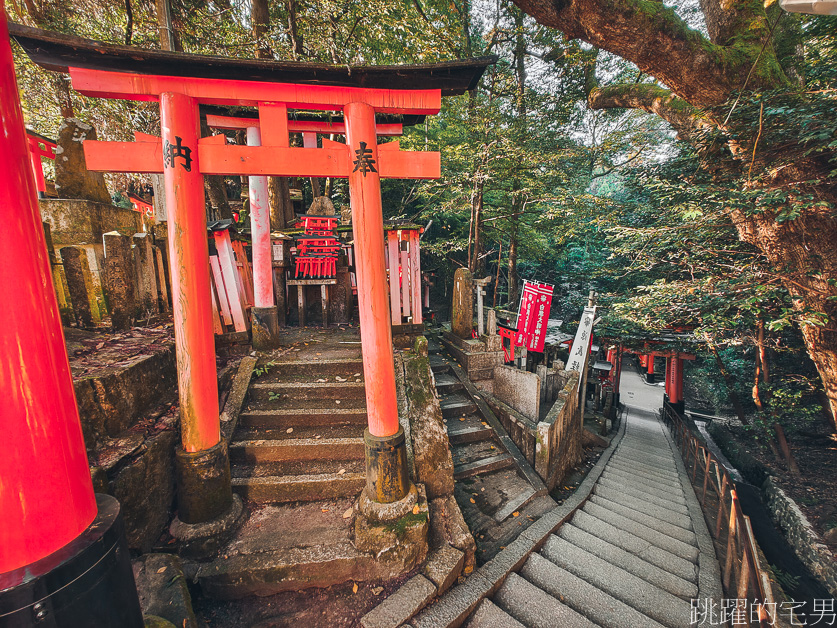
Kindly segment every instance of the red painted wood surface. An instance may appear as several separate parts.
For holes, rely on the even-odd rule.
[[[182,443],[185,450],[190,452],[201,451],[216,445],[220,439],[219,408],[211,300],[205,213],[204,184],[196,149],[199,132],[197,103],[189,97],[175,93],[166,93],[161,97],[161,117],[162,139],[174,146],[180,144],[191,149],[192,160],[187,171],[184,158],[178,158],[164,169],[168,217],[168,238],[174,323],[177,354]],[[137,141],[135,147],[154,144]]]
[[[38,192],[46,192],[46,187],[41,158],[43,157],[54,160],[57,146],[54,142],[32,135],[27,132],[26,138],[28,143],[30,160],[31,166],[34,173]]]
[[[341,122],[287,120],[288,132],[327,134],[345,134],[345,124]],[[259,119],[212,115],[207,115],[207,125],[213,128],[224,129],[246,129],[252,126],[259,126]],[[376,127],[377,136],[399,136],[403,134],[403,125],[399,123],[378,123]]]
[[[0,235],[0,248],[4,260],[0,267],[0,288],[7,303],[0,311],[0,430],[3,436],[3,451],[0,457],[0,574],[35,562],[71,542],[91,524],[96,515],[96,506],[51,273],[21,112],[3,0],[0,0],[0,201],[4,222]]]
[[[382,437],[395,435],[399,428],[393,361],[392,332],[390,322],[384,244],[382,236],[383,222],[380,183],[380,173],[357,167],[349,176],[350,201],[353,214],[353,231],[361,333],[369,430],[372,435]],[[362,142],[369,151],[368,156],[376,164],[380,163],[376,142],[375,109],[362,102],[346,104],[344,113],[347,129],[347,144],[352,151],[361,150]]]
[[[437,114],[441,107],[441,90],[397,90],[275,83],[184,77],[143,75],[78,68],[70,68],[70,75],[74,89],[87,96],[133,100],[158,101],[161,94],[168,92],[185,94],[204,104],[256,106],[261,102],[277,102],[286,104],[288,108],[300,109],[339,110],[349,103],[365,103],[382,113],[429,115]]]

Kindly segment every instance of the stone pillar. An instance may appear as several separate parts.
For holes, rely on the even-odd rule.
[[[134,234],[133,241],[134,245],[133,253],[136,281],[136,298],[138,306],[142,313],[146,315],[150,313],[155,315],[158,311],[158,297],[154,253],[150,235],[146,233]]]
[[[114,231],[103,235],[105,254],[105,286],[110,312],[113,330],[122,330],[130,327],[136,315],[136,299],[134,267],[131,246],[131,239]]]
[[[455,271],[454,278],[453,296],[451,312],[451,330],[454,335],[464,339],[471,339],[473,327],[473,275],[467,268],[460,268]]]
[[[55,188],[60,198],[73,198],[89,200],[110,205],[112,201],[104,180],[102,173],[88,171],[82,145],[85,140],[96,140],[96,131],[92,126],[74,118],[64,119],[58,130],[57,146],[55,156]]]
[[[77,324],[81,328],[89,328],[93,326],[93,320],[90,303],[91,296],[89,290],[90,283],[86,252],[74,246],[69,246],[59,249],[64,269],[65,276],[73,310]]]

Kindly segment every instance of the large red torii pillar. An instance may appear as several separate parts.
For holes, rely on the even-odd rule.
[[[63,333],[52,281],[48,253],[37,200],[37,188],[24,129],[3,0],[0,0],[0,206],[3,212],[3,227],[0,231],[0,290],[7,302],[0,310],[0,421],[5,446],[0,459],[0,626],[66,625],[143,627],[143,620],[136,591],[118,501],[111,496],[94,494]]]
[[[397,90],[144,75],[70,67],[73,88],[87,96],[160,101],[163,138],[137,134],[137,142],[85,142],[84,149],[89,170],[116,172],[164,172],[167,192],[169,244],[181,408],[183,450],[178,452],[180,517],[185,523],[199,523],[221,517],[229,506],[229,464],[224,441],[219,441],[218,403],[211,315],[202,175],[348,177],[353,215],[356,264],[368,421],[365,438],[367,449],[367,498],[376,503],[391,503],[406,498],[409,488],[404,437],[398,418],[384,252],[380,178],[439,178],[440,153],[401,151],[397,141],[377,146],[375,113],[434,115],[441,107],[441,89]],[[198,105],[202,103],[258,107],[261,146],[227,145],[225,136],[197,137]],[[323,139],[323,148],[289,148],[288,108],[299,108],[343,111],[348,145]]]

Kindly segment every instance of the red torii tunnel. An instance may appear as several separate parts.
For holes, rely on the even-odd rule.
[[[682,413],[683,407],[683,360],[695,360],[697,356],[688,353],[668,350],[650,351],[645,350],[641,351],[618,347],[610,347],[607,351],[607,361],[618,367],[610,371],[609,377],[613,382],[615,394],[619,394],[619,381],[621,373],[621,359],[625,353],[636,353],[640,365],[645,371],[648,383],[653,383],[655,376],[655,361],[657,357],[664,357],[666,361],[665,372],[665,399]]]
[[[69,72],[73,88],[86,96],[160,102],[161,138],[138,134],[135,142],[84,142],[88,169],[109,172],[164,173],[180,403],[182,447],[177,453],[178,515],[183,523],[196,525],[224,519],[232,507],[226,443],[221,439],[210,290],[203,175],[342,177],[349,179],[368,415],[366,496],[374,503],[393,503],[405,498],[409,489],[403,431],[398,422],[382,219],[380,178],[439,178],[440,154],[401,151],[396,141],[378,146],[377,135],[398,130],[378,127],[375,113],[416,116],[439,113],[442,95],[462,94],[474,86],[494,57],[422,66],[355,68],[204,57],[115,46],[13,25],[12,33],[33,60],[48,69]],[[0,124],[21,129],[20,139],[2,187],[22,190],[9,204],[27,205],[26,222],[10,241],[28,259],[30,246],[40,249],[31,273],[20,276],[31,311],[47,302],[50,316],[39,336],[22,314],[8,325],[10,333],[49,345],[31,350],[36,355],[49,349],[62,368],[43,368],[38,380],[15,378],[10,387],[20,391],[9,408],[10,416],[26,417],[30,431],[18,430],[11,436],[23,443],[32,441],[35,432],[50,433],[50,448],[71,453],[75,464],[58,466],[79,495],[61,503],[63,513],[48,523],[48,507],[34,519],[15,502],[50,502],[49,488],[40,480],[44,466],[56,471],[53,459],[28,448],[16,458],[16,470],[2,466],[0,505],[8,543],[22,548],[0,563],[0,571],[27,568],[80,533],[94,519],[96,507],[85,457],[54,298],[43,293],[49,285],[42,233],[39,237],[34,187],[19,119],[7,120],[6,109],[19,111],[13,74],[3,77]],[[259,141],[247,146],[227,145],[224,136],[200,138],[199,105],[257,107]],[[322,139],[323,147],[290,147],[288,109],[343,112],[343,131],[347,144]],[[53,389],[67,393],[50,401],[61,404],[70,433],[55,428],[52,413],[32,413]],[[24,367],[17,347],[0,344],[0,377]],[[1,62],[11,69],[11,55],[5,31],[5,17],[0,15]],[[50,536],[47,542],[31,546],[31,537]],[[300,131],[318,133],[318,127]]]

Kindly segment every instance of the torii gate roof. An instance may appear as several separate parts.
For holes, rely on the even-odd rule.
[[[498,60],[493,56],[431,64],[375,66],[341,66],[313,63],[231,58],[152,50],[100,42],[79,37],[9,23],[10,33],[35,63],[48,70],[67,72],[70,67],[141,74],[250,81],[257,81],[362,88],[426,90],[440,89],[442,96],[460,95],[475,87],[486,68]]]

